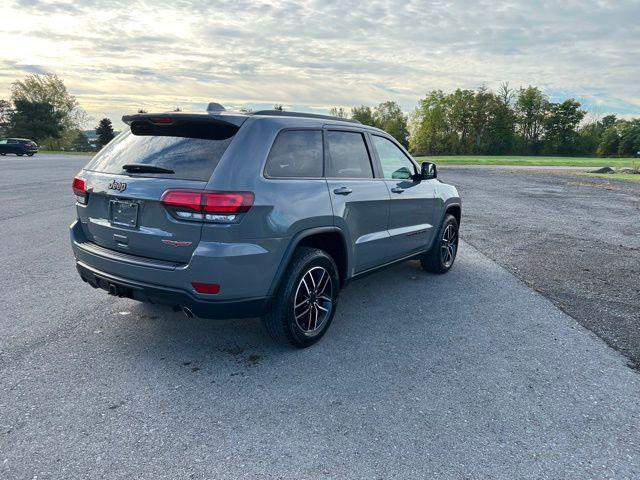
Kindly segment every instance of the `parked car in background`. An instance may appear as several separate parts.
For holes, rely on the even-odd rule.
[[[313,344],[327,331],[336,310],[339,290],[353,279],[398,262],[417,258],[428,272],[445,273],[452,267],[457,253],[461,205],[457,189],[438,180],[434,163],[417,164],[402,146],[387,132],[344,119],[293,112],[264,111],[245,114],[220,111],[207,114],[170,113],[130,115],[122,119],[131,128],[118,136],[95,156],[73,180],[78,219],[71,225],[71,241],[81,279],[116,296],[170,305],[190,316],[209,318],[262,316],[268,331],[276,339],[302,348]]]
[[[13,154],[20,156],[26,155],[31,156],[38,152],[38,145],[32,140],[28,139],[10,138],[0,139],[0,155]]]

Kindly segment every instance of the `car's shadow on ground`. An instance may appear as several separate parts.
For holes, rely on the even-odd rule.
[[[212,320],[187,317],[166,307],[120,300],[111,315],[117,318],[115,342],[120,338],[126,338],[126,343],[115,349],[124,348],[123,354],[137,357],[142,354],[150,360],[173,360],[202,369],[203,364],[217,367],[229,360],[245,367],[251,367],[268,363],[279,363],[279,359],[330,355],[368,355],[372,349],[386,349],[411,341],[418,335],[428,342],[429,322],[439,322],[438,315],[428,308],[430,295],[442,296],[441,292],[453,289],[456,282],[456,267],[447,275],[431,275],[422,270],[418,262],[408,262],[353,282],[341,292],[338,309],[328,333],[319,343],[303,351],[275,343],[267,334],[259,319]]]

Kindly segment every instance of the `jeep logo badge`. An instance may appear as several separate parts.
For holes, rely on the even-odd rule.
[[[113,180],[108,184],[107,188],[113,190],[115,190],[121,192],[125,191],[127,184],[124,182],[119,182],[115,180]]]

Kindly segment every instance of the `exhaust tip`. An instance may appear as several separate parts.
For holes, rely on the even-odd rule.
[[[182,310],[184,314],[185,314],[187,318],[194,318],[195,316],[191,309],[187,307],[182,307]]]

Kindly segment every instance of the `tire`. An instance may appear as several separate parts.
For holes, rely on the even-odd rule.
[[[26,154],[28,155],[26,156],[33,157],[34,154],[33,153],[29,153],[30,154]]]
[[[300,247],[295,251],[268,312],[262,319],[268,333],[276,342],[293,345],[298,348],[306,348],[319,341],[329,328],[336,310],[339,290],[339,277],[336,265],[332,258],[323,250],[305,247]]]
[[[16,155],[20,157],[24,156],[23,155],[22,153],[17,153]]]
[[[426,253],[420,260],[422,268],[428,272],[439,274],[443,274],[449,271],[453,267],[459,246],[458,223],[454,216],[450,214],[446,214],[439,230],[438,235],[430,251]]]

